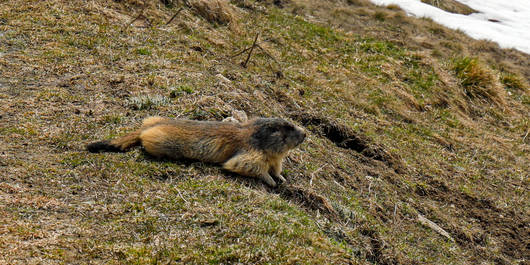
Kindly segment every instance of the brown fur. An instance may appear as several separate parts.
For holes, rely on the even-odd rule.
[[[149,117],[144,120],[140,129],[117,139],[95,142],[87,145],[87,149],[91,152],[109,151],[122,152],[141,144],[148,153],[154,156],[176,159],[188,158],[208,162],[222,164],[225,169],[248,177],[258,177],[271,186],[276,186],[276,182],[273,177],[282,182],[286,181],[281,175],[283,159],[289,150],[294,148],[304,140],[305,134],[303,130],[282,119],[257,119],[242,123],[220,122],[210,121],[176,120],[160,117]]]

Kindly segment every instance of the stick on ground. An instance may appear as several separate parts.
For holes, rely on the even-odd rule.
[[[257,33],[251,48],[250,49],[248,56],[246,60],[242,65],[245,69],[247,67],[248,61],[249,61],[253,51],[256,46],[256,44],[258,39],[259,33]]]
[[[182,7],[180,8],[176,11],[176,12],[171,18],[165,25],[167,25],[171,23],[183,9]]]

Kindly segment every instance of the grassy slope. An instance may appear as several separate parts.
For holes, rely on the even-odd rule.
[[[237,19],[229,26],[213,25],[186,7],[170,25],[164,25],[176,11],[155,2],[143,11],[153,27],[141,27],[147,22],[142,18],[127,26],[143,9],[132,1],[63,2],[59,1],[5,1],[0,4],[0,199],[0,256],[6,263],[73,262],[147,263],[171,261],[224,263],[238,261],[246,263],[456,263],[516,263],[529,258],[525,251],[528,246],[529,123],[528,56],[512,51],[502,51],[490,43],[476,42],[425,20],[407,19],[400,10],[373,7],[359,0],[346,4],[298,0],[280,7],[249,1],[234,1]],[[235,109],[245,110],[250,116],[281,116],[305,126],[311,132],[307,141],[287,158],[285,173],[290,183],[272,191],[259,182],[230,175],[211,165],[153,160],[138,150],[124,154],[87,154],[83,149],[86,142],[119,135],[134,128],[143,117],[154,115],[219,120]],[[256,33],[260,33],[260,45],[247,68],[239,66],[246,56],[230,56],[250,45]],[[454,242],[417,222],[420,213],[449,232]],[[358,142],[346,149],[326,128],[336,129]],[[479,56],[478,70],[454,72],[457,63],[471,64],[465,57]],[[466,75],[478,76],[487,83],[464,87]]]

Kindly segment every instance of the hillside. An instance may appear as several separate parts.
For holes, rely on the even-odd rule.
[[[425,19],[410,18],[396,6],[377,7],[364,0],[326,1],[292,0],[175,1],[103,0],[81,1],[0,1],[0,264],[169,264],[178,263],[207,264],[527,264],[530,259],[530,86],[530,55],[502,49],[492,42],[474,40]],[[219,166],[192,161],[155,160],[140,149],[127,153],[92,154],[85,151],[86,143],[125,134],[136,128],[144,117],[155,115],[203,120],[222,120],[237,110],[245,111],[250,117],[283,117],[308,130],[307,140],[286,159],[283,173],[288,182],[273,190],[260,182],[222,171]],[[447,4],[446,9],[470,10],[464,7]]]

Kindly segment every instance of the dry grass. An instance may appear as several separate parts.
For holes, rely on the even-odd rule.
[[[467,264],[524,262],[528,219],[529,100],[526,89],[516,89],[518,79],[528,83],[528,55],[476,43],[459,33],[439,27],[431,21],[411,19],[398,10],[372,6],[365,1],[283,1],[280,6],[271,1],[248,1],[232,8],[238,12],[239,31],[208,20],[186,6],[170,25],[165,24],[181,6],[171,7],[153,0],[145,9],[141,1],[82,1],[68,2],[51,0],[34,2],[10,1],[0,4],[0,263],[15,264],[59,263],[167,263],[396,264]],[[216,166],[190,161],[164,161],[153,159],[140,150],[119,154],[89,154],[83,150],[87,142],[119,136],[135,128],[143,117],[154,115],[221,121],[236,110],[243,110],[250,116],[281,116],[305,127],[309,133],[306,142],[287,157],[284,172],[289,183],[277,189],[269,189],[260,182],[226,173]],[[480,82],[512,73],[521,73],[500,83],[508,90],[502,106],[483,100],[472,100],[462,92],[462,78],[453,70],[455,53],[470,58],[478,57],[480,70],[460,71],[468,76],[479,76]],[[232,56],[252,44],[255,33],[260,33],[259,46],[246,68],[239,66],[244,56]],[[448,233],[454,242],[418,222],[420,214]],[[385,19],[375,19],[379,11]]]
[[[400,5],[394,4],[389,4],[391,5],[387,5],[386,8],[393,10],[400,10],[402,9],[398,6]]]
[[[472,13],[477,13],[477,11],[464,4],[461,3],[454,0],[421,0],[421,2],[432,5],[448,12],[459,14],[468,15]]]
[[[226,25],[235,23],[236,17],[235,12],[233,8],[227,0],[195,0],[190,3],[199,15],[203,17],[208,21],[212,23],[216,23],[222,25]]]

